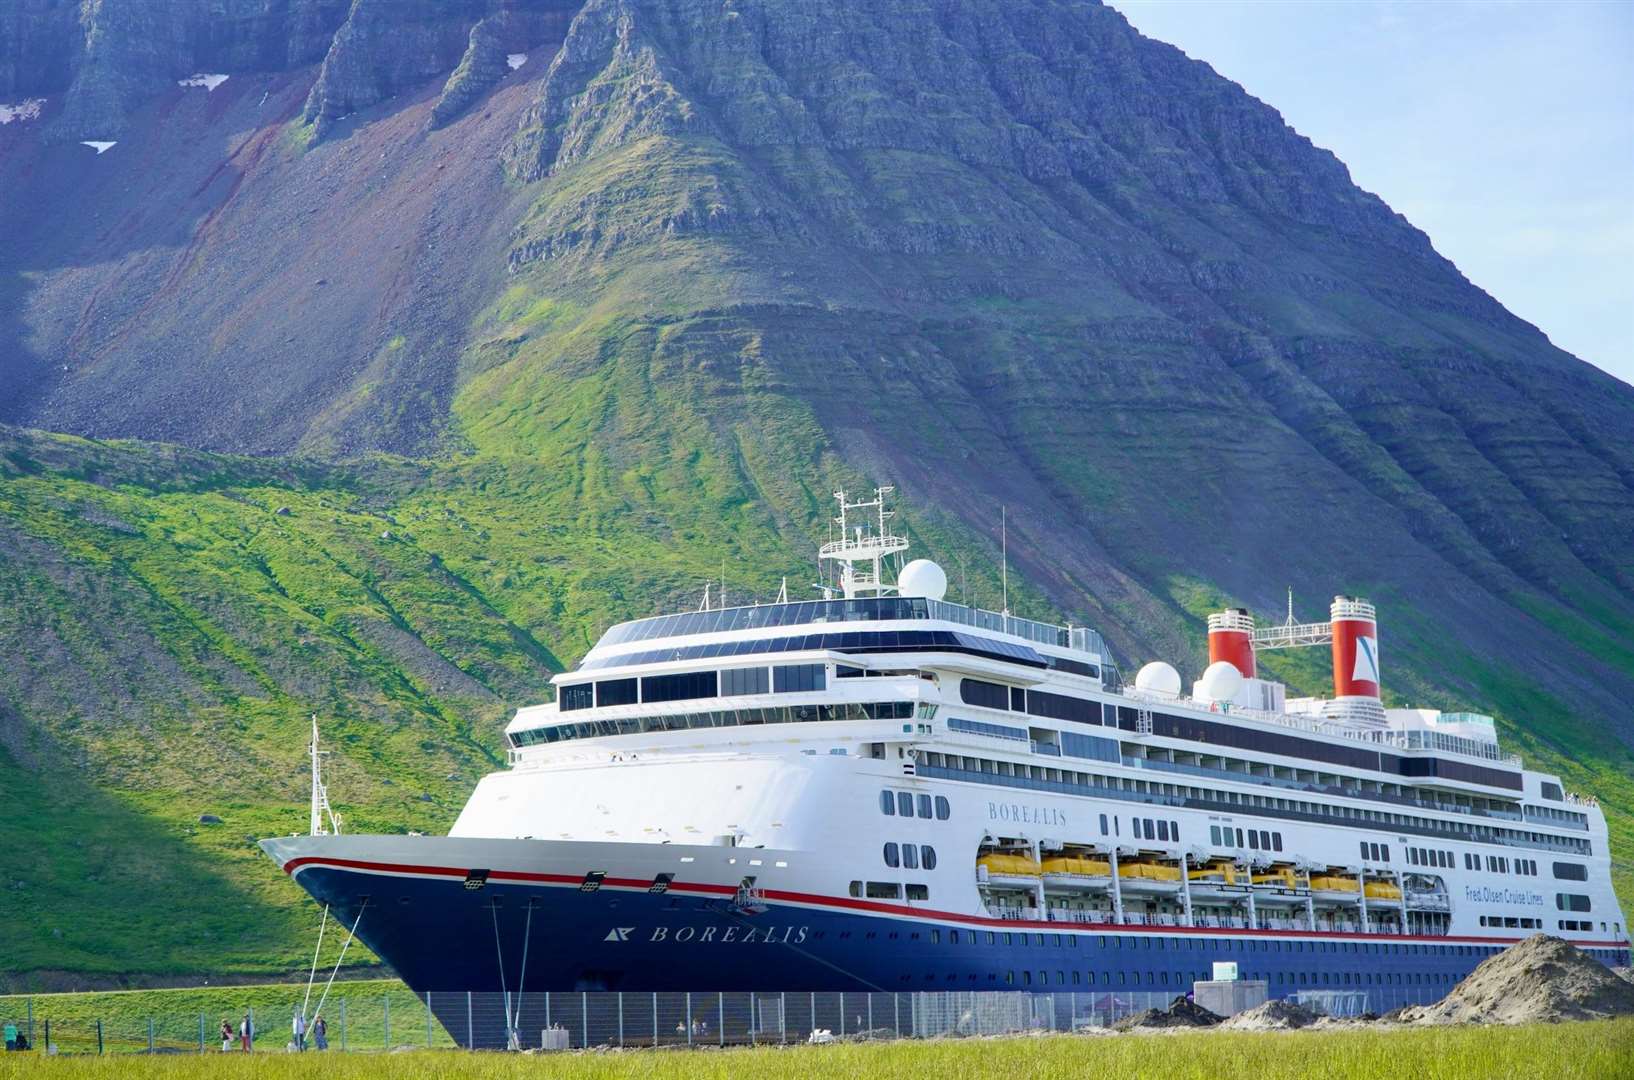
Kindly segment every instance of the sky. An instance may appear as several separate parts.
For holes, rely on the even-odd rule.
[[[1173,44],[1277,109],[1292,127],[1343,160],[1358,185],[1378,195],[1429,235],[1437,250],[1516,315],[1538,326],[1556,345],[1634,384],[1634,0],[1413,0],[1108,0],[1144,35]]]

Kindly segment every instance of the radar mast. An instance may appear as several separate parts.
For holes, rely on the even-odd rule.
[[[849,502],[843,489],[833,494],[839,504],[839,515],[834,519],[839,531],[839,539],[823,545],[818,553],[821,560],[832,560],[842,564],[841,587],[846,599],[867,595],[880,596],[895,591],[895,586],[885,584],[882,579],[882,563],[888,557],[906,550],[909,545],[907,538],[889,533],[887,522],[895,513],[886,509],[886,497],[895,490],[891,485],[874,488],[872,501]],[[862,511],[864,519],[875,519],[865,524],[855,524],[850,515],[855,511]]]

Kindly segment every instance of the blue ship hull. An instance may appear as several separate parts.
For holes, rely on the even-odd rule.
[[[315,865],[299,869],[298,881],[386,962],[417,992],[680,991],[979,991],[1187,992],[1193,980],[1210,978],[1214,961],[1235,961],[1242,979],[1264,979],[1275,998],[1309,989],[1363,991],[1373,1011],[1436,1000],[1502,945],[1467,941],[1250,932],[1214,932],[1164,927],[1075,927],[1068,924],[904,917],[841,907],[846,901],[821,898],[740,905],[731,895],[659,894],[623,887],[585,891],[573,884],[489,882],[473,889],[461,878],[426,879]],[[1587,949],[1607,964],[1628,964],[1627,949]]]

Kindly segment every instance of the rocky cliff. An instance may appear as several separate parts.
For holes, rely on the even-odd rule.
[[[228,0],[204,10],[132,0],[72,5],[26,0],[0,14],[0,99],[45,98],[37,117],[0,125],[0,420],[135,446],[11,434],[0,489],[0,639],[8,653],[49,659],[0,671],[0,729],[14,769],[67,759],[143,821],[247,791],[245,813],[271,828],[300,771],[281,718],[317,711],[345,718],[358,812],[374,823],[436,827],[428,809],[385,783],[407,777],[446,811],[482,767],[504,709],[529,699],[608,622],[690,596],[728,550],[735,591],[767,590],[808,563],[833,484],[899,483],[924,551],[967,570],[974,601],[994,603],[1000,507],[1031,606],[1102,627],[1124,657],[1197,665],[1199,615],[1225,601],[1278,611],[1291,584],[1313,612],[1334,591],[1364,592],[1381,604],[1389,687],[1398,702],[1489,708],[1521,750],[1607,798],[1622,876],[1631,843],[1634,660],[1634,391],[1571,357],[1472,285],[1416,230],[1261,102],[1097,4],[1063,0],[471,0],[329,3]],[[248,749],[211,779],[175,769],[175,760],[214,759],[211,731],[226,723]],[[107,717],[127,714],[158,734],[146,745]],[[1277,673],[1317,691],[1321,672],[1292,664]],[[175,84],[195,72],[230,76],[213,88]],[[216,840],[169,838],[195,856]]]

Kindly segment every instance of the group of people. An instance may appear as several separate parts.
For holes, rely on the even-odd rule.
[[[25,1051],[31,1048],[26,1034],[13,1022],[7,1021],[4,1026],[5,1051]]]
[[[309,1027],[302,1012],[298,1009],[293,1012],[292,1027],[292,1038],[288,1048],[298,1052],[307,1050],[309,1034],[313,1048],[320,1051],[328,1050],[327,1023],[321,1015],[316,1016]],[[235,1041],[242,1052],[252,1052],[256,1034],[252,1013],[246,1012],[235,1030],[228,1019],[222,1018],[220,1029],[221,1047],[222,1052],[232,1051]]]

